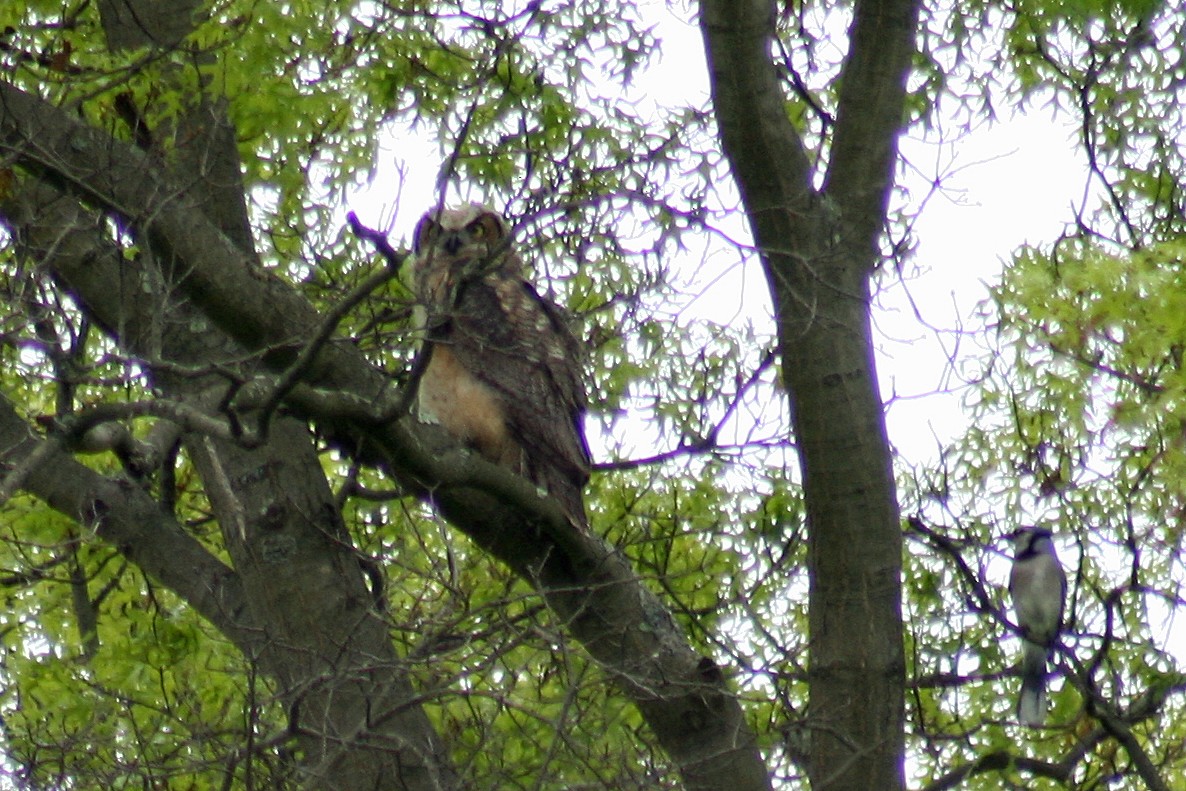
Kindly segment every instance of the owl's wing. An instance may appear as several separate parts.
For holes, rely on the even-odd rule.
[[[506,422],[526,453],[526,465],[536,471],[535,478],[553,478],[540,466],[552,469],[579,492],[589,477],[590,458],[581,423],[586,404],[583,370],[583,352],[558,307],[543,299],[530,284],[516,275],[501,270],[465,284],[459,291],[451,316],[449,336],[450,350],[473,375],[493,389],[505,402]]]

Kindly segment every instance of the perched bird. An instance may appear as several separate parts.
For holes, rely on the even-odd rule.
[[[1015,552],[1009,587],[1023,643],[1021,669],[1022,683],[1017,712],[1020,722],[1029,726],[1038,726],[1044,722],[1047,708],[1046,697],[1047,667],[1060,631],[1067,583],[1064,571],[1056,555],[1049,530],[1038,527],[1024,527],[1013,534]]]
[[[421,354],[429,355],[418,384],[417,407],[421,421],[439,424],[460,442],[476,449],[487,459],[530,479],[556,499],[575,526],[585,526],[582,490],[590,473],[590,457],[582,426],[586,403],[581,349],[561,308],[541,297],[524,276],[522,261],[512,247],[507,221],[489,207],[474,204],[425,214],[416,227],[409,279],[424,335]]]

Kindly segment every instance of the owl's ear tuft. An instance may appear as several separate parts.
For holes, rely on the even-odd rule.
[[[413,236],[413,252],[417,254],[433,244],[440,233],[441,227],[433,215],[433,213],[426,213],[419,221],[415,229]]]

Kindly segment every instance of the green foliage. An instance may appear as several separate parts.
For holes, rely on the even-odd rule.
[[[901,478],[903,513],[923,516],[911,532],[904,593],[910,626],[908,649],[917,682],[909,703],[920,786],[993,753],[1070,760],[1070,780],[1034,780],[1045,773],[1016,766],[1005,772],[973,770],[964,787],[1129,787],[1137,758],[1102,736],[1095,715],[1103,707],[1120,717],[1163,780],[1181,777],[1182,647],[1172,620],[1182,604],[1182,410],[1183,260],[1181,120],[1182,18],[1176,5],[1165,3],[1036,2],[961,4],[929,18],[923,48],[946,126],[930,130],[934,137],[969,130],[996,116],[1039,110],[1077,121],[1077,147],[1091,171],[1090,187],[1065,238],[1050,248],[1019,250],[983,312],[989,326],[974,338],[986,351],[958,375],[967,382],[967,431],[930,469],[907,471]],[[1071,583],[1067,609],[1069,633],[1052,688],[1051,729],[1017,732],[1012,724],[1016,679],[1002,676],[1018,659],[1005,586],[1010,552],[1005,536],[1022,523],[1051,526]]]
[[[224,0],[206,5],[198,27],[177,49],[109,52],[95,3],[0,2],[0,64],[18,85],[66,105],[121,140],[136,140],[129,104],[147,129],[170,130],[204,94],[226,102],[235,131],[262,261],[327,311],[384,263],[342,227],[343,196],[377,177],[413,134],[436,142],[441,162],[433,195],[384,196],[418,213],[436,200],[485,200],[505,209],[537,281],[582,320],[592,384],[590,429],[604,464],[587,491],[593,528],[616,544],[671,608],[699,651],[731,669],[777,780],[790,787],[799,779],[807,709],[806,530],[768,318],[738,312],[730,322],[703,319],[724,267],[758,262],[743,242],[710,248],[703,237],[745,239],[711,125],[698,98],[642,96],[635,81],[663,43],[634,4],[446,2],[346,3]],[[1008,637],[1004,534],[1022,519],[1055,526],[1073,582],[1067,668],[1089,675],[1101,700],[1129,712],[1153,692],[1168,698],[1155,717],[1135,721],[1133,734],[1172,779],[1184,768],[1181,660],[1165,651],[1166,612],[1182,604],[1186,311],[1181,94],[1185,19],[1171,3],[1026,0],[932,8],[911,83],[908,120],[936,130],[937,106],[968,129],[1008,109],[1050,105],[1079,113],[1104,209],[1077,219],[1095,233],[1018,255],[994,296],[999,324],[969,402],[972,426],[933,470],[903,470],[903,511],[949,527],[949,545],[911,529],[904,578],[912,767],[918,787],[995,750],[1055,759],[1082,748],[1076,788],[1114,787],[1132,766],[1113,740],[1086,741],[1097,725],[1071,681],[1054,682],[1052,729],[1022,734],[1012,722],[1016,641]],[[7,765],[27,784],[165,788],[284,787],[291,771],[283,712],[248,662],[182,604],[77,525],[20,496],[5,504],[0,540],[5,600],[0,700]],[[383,570],[389,628],[465,778],[480,788],[665,787],[672,775],[648,731],[530,588],[372,470],[353,470],[327,449],[322,469],[343,495],[345,522],[361,553]],[[17,309],[3,316],[0,368],[4,391],[28,416],[151,397],[143,372],[83,321],[81,309],[6,247],[0,260],[1,293]],[[787,3],[779,19],[788,114],[819,164],[826,165],[849,9],[842,4]],[[394,276],[344,316],[333,341],[353,343],[402,384],[413,354],[407,291]],[[173,514],[218,557],[228,555],[200,481],[184,456],[176,463]],[[967,779],[964,788],[1037,787],[1031,773],[1015,766]],[[98,632],[82,635],[80,595],[93,606]],[[136,241],[112,230],[129,262],[143,253]],[[173,155],[169,134],[151,144],[166,164]],[[87,462],[113,476],[119,464],[107,454]]]
[[[35,577],[18,593],[10,593],[0,623],[5,642],[0,707],[4,714],[5,751],[12,774],[28,787],[63,787],[79,779],[95,786],[127,787],[135,766],[151,767],[159,788],[214,789],[243,770],[228,761],[256,730],[270,731],[277,725],[266,698],[261,698],[242,656],[167,591],[151,585],[109,548],[78,538],[62,541],[74,531],[63,519],[30,509],[27,517],[7,524],[0,565],[7,569],[37,569]],[[81,656],[78,616],[78,585],[101,613],[96,650],[92,656]],[[283,778],[284,768],[259,761],[254,768],[256,778]]]
[[[582,2],[511,10],[499,4],[275,4],[231,0],[208,5],[197,29],[176,49],[109,52],[95,4],[81,4],[64,21],[60,5],[6,6],[5,60],[17,84],[62,102],[75,102],[93,125],[141,145],[136,129],[167,130],[179,124],[202,92],[228,102],[264,265],[295,279],[316,305],[333,306],[376,267],[367,248],[341,232],[334,203],[373,174],[384,141],[406,129],[438,138],[451,201],[461,183],[479,185],[480,197],[505,207],[537,275],[589,321],[589,334],[606,353],[589,361],[604,389],[595,402],[608,415],[630,401],[632,388],[655,373],[634,361],[636,327],[655,327],[653,295],[666,281],[664,256],[692,226],[707,189],[700,173],[670,173],[677,151],[704,130],[701,113],[642,118],[592,96],[627,87],[656,44],[631,13]],[[147,766],[162,787],[212,787],[225,780],[284,783],[283,748],[243,753],[251,738],[274,739],[282,727],[263,681],[187,609],[107,552],[99,556],[64,520],[28,506],[29,519],[10,519],[6,547],[21,549],[3,565],[17,574],[75,556],[99,626],[96,652],[87,656],[70,575],[14,585],[8,645],[19,648],[6,663],[5,746],[31,782],[123,783]],[[609,691],[608,681],[567,639],[531,590],[418,506],[394,500],[347,500],[346,519],[362,550],[385,570],[392,635],[410,657],[409,669],[438,704],[431,710],[464,772],[482,787],[533,787],[543,771],[557,785],[599,774],[607,786],[622,787],[654,761],[658,749],[643,737],[638,713]],[[653,585],[682,603],[682,616],[709,634],[719,618],[714,576],[736,568],[735,554],[712,539],[734,531],[710,475],[694,493],[669,487],[629,519],[601,521],[630,554],[656,568]],[[30,329],[14,315],[4,347],[6,392],[32,414],[53,414],[57,397],[74,409],[89,403],[149,397],[141,372],[127,366],[95,335],[83,341],[75,305],[48,312],[58,324],[56,342],[86,363],[78,384],[56,394],[34,383],[61,380],[43,341],[38,355],[27,352]],[[339,328],[386,370],[401,376],[411,359],[406,292],[394,277],[344,318]],[[216,555],[227,556],[200,482],[183,457],[176,466],[175,512]],[[673,416],[663,433],[675,445],[684,431],[704,432],[707,410]],[[9,257],[4,269],[9,294],[45,287]],[[630,493],[625,479],[605,487],[604,514],[623,514],[609,492]],[[713,377],[726,370],[726,333],[713,346]],[[323,467],[335,481],[350,472],[328,452]],[[386,484],[372,472],[358,471],[357,483],[378,491]],[[148,141],[168,161],[168,134]],[[107,454],[93,460],[108,474],[119,468]],[[664,218],[655,235],[644,221],[647,215]],[[669,512],[673,501],[691,512],[687,519]],[[719,420],[727,390],[711,408]],[[638,218],[622,221],[629,206],[638,206]]]
[[[916,536],[926,554],[913,558],[907,575],[915,661],[923,678],[914,716],[926,731],[954,737],[948,748],[930,751],[930,774],[1011,745],[997,723],[1010,721],[1014,682],[1003,699],[998,672],[1016,662],[1016,641],[1001,641],[1011,617],[1002,587],[1008,571],[1004,535],[1024,519],[1052,527],[1071,582],[1067,603],[1068,634],[1057,661],[1066,677],[1053,683],[1050,731],[1032,735],[1034,753],[1061,755],[1087,744],[1095,756],[1075,771],[1085,788],[1128,770],[1123,752],[1091,732],[1093,707],[1104,706],[1126,721],[1139,746],[1165,777],[1180,775],[1183,765],[1181,644],[1174,641],[1174,609],[1181,606],[1186,457],[1181,439],[1184,414],[1181,352],[1186,336],[1185,246],[1176,241],[1132,253],[1109,252],[1089,243],[1067,241],[1050,254],[1031,249],[1019,253],[995,294],[998,322],[995,353],[969,403],[976,424],[944,461],[940,477],[925,476],[909,485],[920,511],[947,525],[948,546]],[[927,612],[944,613],[927,627]],[[960,556],[972,573],[952,561]]]
[[[963,4],[932,17],[922,44],[944,71],[940,100],[964,131],[1014,112],[1064,113],[1079,121],[1079,145],[1098,181],[1106,184],[1103,206],[1109,237],[1125,245],[1139,246],[1170,240],[1183,233],[1182,175],[1185,170],[1179,134],[1184,125],[1180,88],[1186,69],[1180,54],[1186,23],[1176,3],[1154,0],[1103,2],[1094,0],[1029,0],[1005,5],[989,1]]]

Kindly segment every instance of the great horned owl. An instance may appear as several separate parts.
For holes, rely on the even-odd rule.
[[[425,336],[421,353],[429,356],[418,385],[417,404],[420,420],[439,424],[459,441],[479,451],[484,457],[533,481],[556,498],[575,525],[585,526],[582,490],[589,477],[590,458],[581,423],[586,405],[581,359],[582,351],[559,307],[541,297],[523,275],[521,258],[512,250],[507,222],[489,207],[474,204],[425,214],[416,228],[410,281]]]

